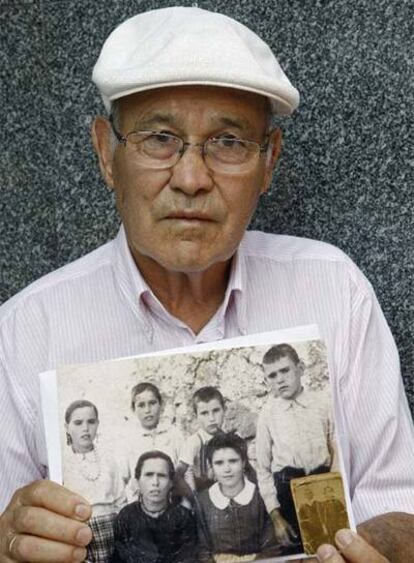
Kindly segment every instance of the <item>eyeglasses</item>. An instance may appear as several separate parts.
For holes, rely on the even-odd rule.
[[[229,174],[239,174],[249,171],[255,164],[259,155],[267,151],[269,144],[269,138],[262,144],[253,141],[237,138],[230,134],[226,134],[208,139],[203,143],[188,143],[181,138],[172,134],[148,130],[134,131],[122,136],[115,127],[111,118],[111,124],[115,135],[118,142],[124,145],[138,165],[151,169],[167,169],[173,167],[180,159],[189,146],[200,147],[202,156],[209,169],[217,172]]]

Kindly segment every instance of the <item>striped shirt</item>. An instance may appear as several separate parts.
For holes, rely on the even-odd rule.
[[[316,323],[328,348],[328,361],[333,383],[333,396],[338,428],[356,521],[389,511],[414,512],[414,436],[412,422],[399,371],[399,359],[394,342],[370,284],[347,256],[337,249],[324,243],[293,237],[250,232],[245,235],[234,259],[225,298],[216,313],[197,335],[188,327],[165,310],[138,272],[127,245],[122,227],[117,238],[84,257],[38,280],[0,307],[0,511],[5,506],[16,488],[47,475],[45,444],[41,421],[38,373],[66,364],[91,362],[273,330]]]

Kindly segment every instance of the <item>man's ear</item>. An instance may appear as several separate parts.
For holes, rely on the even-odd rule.
[[[278,161],[281,152],[282,144],[282,132],[280,128],[276,128],[270,135],[268,148],[266,153],[265,170],[265,174],[261,194],[267,192],[271,182],[274,169]]]
[[[91,136],[94,149],[98,157],[101,174],[109,188],[114,188],[113,171],[113,164],[114,146],[113,135],[109,121],[105,117],[99,116],[93,120],[91,131]]]

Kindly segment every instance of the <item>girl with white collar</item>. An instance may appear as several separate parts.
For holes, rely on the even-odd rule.
[[[208,489],[201,492],[196,503],[198,516],[199,558],[200,562],[248,561],[278,555],[278,550],[271,522],[257,488],[245,475],[247,460],[247,447],[245,441],[235,433],[220,433],[210,440],[207,451],[207,457],[212,469],[216,482]]]

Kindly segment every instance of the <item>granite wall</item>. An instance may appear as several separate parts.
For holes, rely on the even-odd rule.
[[[303,96],[297,115],[284,123],[285,145],[271,193],[263,198],[252,226],[274,232],[287,233],[329,241],[349,253],[372,281],[400,350],[405,384],[414,413],[414,321],[413,276],[414,223],[412,198],[414,162],[414,67],[413,60],[414,6],[412,0],[306,0],[218,1],[200,1],[197,6],[230,14],[256,31],[273,47],[286,71]],[[0,302],[5,300],[34,279],[96,247],[115,233],[118,224],[111,195],[102,183],[89,141],[89,127],[92,117],[103,108],[89,77],[104,38],[117,23],[140,11],[177,4],[173,1],[95,0],[0,0],[1,56],[0,114],[1,118],[0,185]]]

